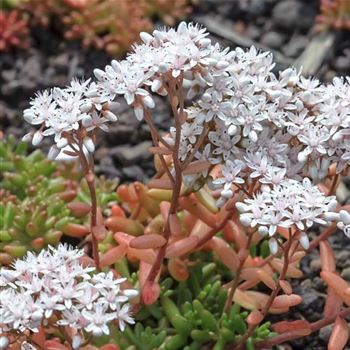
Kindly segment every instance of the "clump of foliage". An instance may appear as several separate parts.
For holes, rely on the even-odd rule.
[[[140,31],[150,31],[153,26],[153,20],[160,19],[166,24],[172,25],[177,21],[184,18],[190,12],[190,2],[187,0],[173,1],[163,0],[130,0],[126,1],[104,0],[103,1],[97,0],[81,1],[77,0],[50,0],[46,1],[38,0],[28,0],[24,2],[24,10],[29,12],[33,22],[47,26],[53,21],[62,20],[61,24],[64,28],[64,34],[67,39],[80,39],[85,47],[94,47],[105,50],[112,55],[122,55],[132,43],[138,40],[138,35]]]
[[[248,50],[223,48],[211,42],[205,29],[183,22],[175,29],[164,29],[140,34],[142,42],[122,61],[113,60],[104,70],[95,69],[96,80],[72,81],[70,86],[48,90],[38,94],[24,112],[24,120],[39,128],[26,136],[37,146],[47,135],[55,138],[48,155],[52,160],[62,153],[79,160],[90,198],[90,234],[79,243],[87,253],[80,257],[82,263],[109,274],[111,284],[114,276],[126,278],[131,290],[135,288],[141,292],[130,310],[119,309],[117,296],[107,292],[94,318],[88,313],[83,325],[79,317],[71,317],[71,306],[81,295],[66,294],[64,324],[70,333],[80,333],[81,350],[90,345],[111,346],[113,342],[128,350],[147,344],[164,350],[213,348],[219,350],[226,346],[234,350],[267,348],[308,335],[328,325],[334,325],[328,344],[329,349],[345,349],[349,336],[346,319],[350,314],[350,284],[337,274],[334,254],[328,239],[338,228],[350,238],[350,207],[339,203],[335,194],[341,179],[349,174],[350,160],[349,78],[335,78],[330,84],[322,84],[316,79],[302,77],[296,69],[288,68],[276,75],[272,71],[274,65],[271,53],[257,51],[253,46]],[[93,155],[98,130],[108,131],[109,124],[119,120],[110,110],[111,102],[123,97],[139,120],[146,120],[154,145],[148,150],[154,155],[156,174],[148,183],[121,184],[116,191],[120,201],[106,210],[104,218],[99,207]],[[290,280],[304,277],[300,265],[303,257],[319,248],[322,279],[328,288],[322,319],[312,322],[304,319],[286,320],[289,310],[303,302],[303,298],[294,292]],[[154,95],[166,96],[175,124],[165,136],[155,128],[152,116],[156,103]],[[56,348],[67,349],[74,347],[72,337],[56,339],[47,325],[47,317],[40,316],[39,325],[44,339],[55,343]],[[114,330],[114,323],[122,324],[130,312],[140,322],[134,329]],[[18,278],[15,265],[13,273],[6,270],[2,278],[6,288],[23,284]],[[105,287],[97,285],[91,286],[83,302],[90,306]],[[12,324],[14,316],[18,318],[17,324],[26,324],[26,316],[9,310],[5,324]],[[107,338],[86,337],[81,332],[95,329],[102,330]],[[31,328],[24,326],[26,341],[34,342]],[[267,323],[271,314],[280,315],[281,322]],[[320,230],[317,236],[311,234],[316,226]],[[193,105],[184,104],[186,95]],[[39,304],[41,315],[47,310]],[[23,308],[30,311],[31,303]]]
[[[80,175],[71,165],[58,167],[56,163],[47,159],[41,151],[37,150],[26,156],[27,142],[17,143],[11,136],[0,141],[1,190],[0,219],[0,263],[8,265],[15,258],[23,257],[28,250],[39,251],[49,244],[54,245],[60,242],[63,235],[78,238],[85,237],[89,232],[89,228],[85,225],[88,221],[88,214],[90,210],[89,199],[86,193],[87,187],[80,179]],[[112,182],[101,179],[97,191],[98,202],[101,208],[106,207],[109,202],[116,200],[116,195],[111,191],[116,187]]]
[[[28,26],[27,17],[23,15],[20,11],[14,9],[8,11],[1,8],[0,11],[0,53],[3,52],[9,51],[13,49],[24,49],[28,48],[29,44],[29,31]]]
[[[320,30],[325,30],[331,28],[336,30],[340,30],[344,29],[346,30],[350,30],[350,2],[347,0],[321,0],[320,7],[320,14],[316,17],[317,29]]]

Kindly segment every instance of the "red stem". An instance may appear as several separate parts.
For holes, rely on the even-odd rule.
[[[292,245],[293,239],[294,238],[290,230],[286,248],[284,250],[284,256],[283,267],[278,279],[275,289],[272,292],[267,302],[261,311],[263,318],[265,318],[276,297],[281,289],[280,285],[280,281],[285,279],[289,263],[289,251]],[[248,328],[248,331],[244,334],[237,345],[232,347],[233,350],[241,350],[249,337],[253,334],[258,324],[254,325],[250,325]]]
[[[299,335],[292,332],[285,332],[287,333],[280,334],[269,339],[255,343],[256,350],[257,349],[272,348],[273,346],[278,345],[287,341],[296,339],[306,336],[304,335]],[[350,306],[340,312],[336,315],[332,317],[324,318],[310,324],[311,333],[317,331],[322,328],[328,325],[334,323],[337,316],[344,318],[350,316]]]

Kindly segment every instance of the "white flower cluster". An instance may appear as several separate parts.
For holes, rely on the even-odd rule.
[[[44,136],[54,135],[55,144],[51,149],[49,155],[53,160],[69,143],[78,143],[76,132],[83,129],[88,132],[98,128],[108,132],[108,128],[105,123],[111,121],[116,121],[117,117],[108,109],[108,100],[103,105],[94,96],[96,83],[90,83],[90,79],[86,81],[73,80],[70,86],[63,89],[59,88],[55,88],[38,93],[35,99],[31,100],[31,107],[24,111],[24,119],[28,122],[34,125],[41,125],[41,128],[33,134],[30,133],[24,136],[24,139],[32,139],[33,145],[38,145],[42,140]],[[93,141],[88,135],[84,135],[83,143],[87,151],[93,152],[95,147]]]
[[[236,207],[241,212],[240,219],[243,225],[254,228],[258,225],[258,231],[262,236],[269,235],[271,238],[277,231],[278,227],[290,229],[295,228],[301,231],[300,242],[304,249],[308,249],[309,243],[305,230],[314,224],[327,225],[329,221],[329,213],[331,213],[337,208],[337,202],[335,196],[326,196],[319,190],[317,186],[313,186],[308,178],[304,178],[302,182],[295,181],[290,179],[281,181],[278,185],[271,186],[264,186],[261,191],[254,196],[241,202],[236,203]],[[269,240],[271,252],[277,252],[277,243],[274,237]]]
[[[301,181],[306,176],[316,183],[326,179],[330,164],[336,164],[336,173],[347,172],[350,167],[350,79],[335,78],[331,84],[322,84],[316,79],[302,77],[294,68],[289,68],[276,75],[272,72],[274,65],[272,55],[268,52],[258,52],[253,46],[249,50],[222,48],[217,44],[212,44],[205,29],[195,25],[182,22],[177,29],[156,30],[151,34],[141,33],[142,43],[134,46],[133,51],[126,59],[119,61],[114,60],[103,70],[95,69],[96,83],[76,84],[60,92],[45,93],[32,102],[33,106],[25,112],[25,118],[34,124],[44,123],[47,127],[43,134],[54,133],[59,147],[67,143],[61,138],[62,130],[72,130],[89,125],[101,127],[106,119],[112,120],[104,106],[119,96],[124,97],[127,103],[133,107],[137,118],[142,119],[146,111],[156,106],[152,94],[164,96],[170,92],[187,90],[187,97],[193,101],[192,105],[184,109],[185,120],[181,119],[182,126],[180,138],[179,159],[183,162],[192,151],[195,159],[208,161],[212,165],[221,164],[221,176],[213,181],[208,178],[208,171],[184,176],[184,181],[189,185],[202,178],[222,191],[217,205],[222,205],[234,195],[233,187],[255,182],[271,188],[281,184],[281,188],[285,188],[289,180]],[[166,142],[174,144],[176,129],[172,128]],[[203,141],[199,148],[196,144],[199,139]],[[51,122],[50,113],[56,116]]]
[[[272,54],[266,52],[260,53],[253,47],[246,52],[240,48],[233,50],[223,49],[217,44],[212,44],[204,28],[182,22],[176,30],[155,30],[152,34],[140,33],[143,43],[134,47],[134,51],[123,61],[114,61],[104,70],[94,70],[98,81],[96,88],[102,102],[113,99],[118,95],[124,96],[128,104],[133,105],[137,117],[141,119],[145,109],[155,107],[151,92],[166,96],[171,82],[175,80],[180,87],[188,89],[187,96],[195,101],[185,112],[188,118],[182,125],[179,159],[184,160],[193,149],[196,142],[204,131],[207,136],[196,155],[196,159],[205,159],[214,164],[222,164],[224,177],[217,184],[224,185],[224,198],[228,197],[227,190],[233,181],[232,171],[245,181],[249,178],[258,178],[260,182],[274,184],[285,178],[300,179],[307,176],[318,182],[326,177],[330,163],[337,163],[337,174],[350,166],[350,90],[349,79],[335,78],[332,84],[323,85],[316,79],[304,78],[293,68],[286,69],[277,76],[271,71],[274,66]],[[171,138],[175,137],[175,129],[171,128]],[[193,175],[188,178],[193,182]]]
[[[117,321],[121,330],[125,329],[125,323],[135,323],[130,314],[130,308],[129,299],[139,295],[135,289],[121,289],[121,284],[127,279],[123,278],[114,279],[113,272],[92,274],[95,268],[91,267],[83,267],[78,260],[83,254],[82,250],[73,249],[61,244],[57,248],[50,247],[46,250],[42,250],[38,256],[29,252],[26,257],[13,263],[13,269],[7,268],[1,268],[0,273],[0,329],[4,332],[18,330],[22,332],[27,329],[36,332],[39,326],[47,324],[49,319],[54,315],[58,318],[57,325],[68,326],[78,330],[84,330],[96,336],[109,333],[108,322]]]

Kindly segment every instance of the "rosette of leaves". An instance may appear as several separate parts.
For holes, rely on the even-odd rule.
[[[90,233],[88,226],[90,208],[86,185],[79,180],[80,176],[72,166],[60,169],[57,164],[47,159],[39,149],[26,156],[27,143],[21,142],[17,144],[13,138],[9,137],[0,141],[0,168],[2,176],[1,180],[0,227],[0,264],[9,264],[13,258],[22,257],[29,250],[37,251],[49,244],[53,245],[58,243],[64,234],[70,237],[81,239]],[[109,202],[117,198],[113,191],[116,184],[99,178],[97,189],[98,201],[102,208]]]
[[[28,48],[29,44],[29,32],[27,18],[20,12],[14,9],[7,11],[0,8],[0,53],[12,50],[17,48],[24,49]]]
[[[320,14],[316,17],[317,29],[321,31],[322,30],[326,30],[330,28],[337,30],[341,30],[343,29],[350,30],[350,1],[346,0],[321,0],[320,7]]]
[[[64,34],[67,39],[80,39],[85,47],[94,47],[105,50],[111,55],[122,54],[135,42],[139,41],[139,33],[143,31],[148,31],[152,29],[153,25],[153,20],[159,19],[166,24],[173,25],[179,20],[185,17],[190,11],[192,1],[186,0],[173,1],[163,0],[130,0],[126,1],[104,0],[49,0],[45,1],[37,0],[24,0],[22,6],[25,11],[29,13],[33,23],[47,26],[51,24],[58,25],[52,21],[63,20]]]

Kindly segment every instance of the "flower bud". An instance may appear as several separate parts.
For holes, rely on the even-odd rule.
[[[92,107],[92,103],[89,101],[88,101],[84,103],[79,107],[81,108],[79,108],[81,112],[86,113],[90,111]]]
[[[228,131],[227,131],[229,136],[232,136],[237,134],[237,131],[238,129],[236,125],[230,125],[228,129]]]
[[[265,236],[267,236],[269,232],[268,228],[265,226],[260,226],[258,229],[259,234],[264,237]]]
[[[269,248],[272,255],[276,254],[278,251],[278,244],[276,239],[274,238],[270,238],[269,241]]]
[[[31,319],[35,321],[40,321],[42,319],[43,315],[41,311],[37,310],[38,311],[33,312],[31,316]]]
[[[225,189],[221,191],[221,196],[226,199],[229,199],[233,197],[233,191],[230,189]]]
[[[116,120],[118,119],[116,115],[110,111],[105,111],[104,114],[103,114],[106,119],[112,122],[118,121]]]
[[[340,220],[344,222],[345,225],[350,224],[350,213],[348,211],[344,210],[340,210],[339,215],[340,213]]]
[[[163,40],[165,35],[162,31],[156,30],[154,30],[152,34],[153,34],[154,37],[158,40]]]
[[[252,219],[248,216],[243,214],[243,215],[240,216],[240,222],[245,226],[249,227],[251,225]]]
[[[122,290],[122,293],[129,299],[131,299],[136,297],[140,294],[139,293],[137,290],[133,289],[126,289]]]
[[[298,155],[298,161],[303,163],[307,161],[308,155],[302,152],[301,151]]]
[[[25,120],[26,121],[31,124],[32,124],[34,117],[35,119],[35,113],[30,110],[25,110],[23,116]]]
[[[75,349],[79,349],[79,348],[82,343],[82,337],[78,334],[77,334],[73,337],[72,342],[72,348],[75,350]]]
[[[92,117],[90,115],[86,115],[82,120],[82,126],[86,128],[86,127],[90,127],[92,124]]]
[[[177,31],[180,34],[185,34],[187,30],[187,25],[185,21],[182,21],[179,25]]]
[[[210,102],[211,100],[211,95],[208,93],[204,93],[202,96],[202,101],[205,102]]]
[[[22,141],[27,142],[31,141],[33,136],[33,135],[31,132],[26,134],[22,137]]]
[[[153,40],[153,36],[146,32],[141,32],[140,35],[141,40],[146,44],[148,44]]]
[[[161,88],[162,84],[161,80],[157,79],[155,79],[152,83],[151,87],[151,91],[156,92]]]
[[[43,139],[43,135],[41,131],[39,130],[35,132],[33,136],[32,142],[33,146],[36,146],[40,144]]]
[[[66,138],[62,137],[57,142],[56,144],[58,148],[62,148],[67,146],[68,144],[68,142]]]
[[[310,245],[308,236],[303,232],[300,237],[299,240],[300,243],[302,247],[306,250],[308,249]]]
[[[216,65],[217,68],[220,69],[224,69],[228,67],[229,66],[229,62],[225,61],[219,61]]]
[[[95,149],[95,146],[93,141],[90,137],[86,136],[83,140],[83,143],[87,150],[91,153],[93,153]]]
[[[143,102],[147,108],[153,109],[155,107],[155,103],[153,99],[150,95],[148,95],[143,98]]]
[[[7,337],[3,336],[1,336],[0,339],[0,348],[1,350],[4,349],[4,350],[7,349],[8,345],[9,345],[9,341]]]
[[[169,67],[169,65],[165,63],[161,63],[159,66],[159,72],[162,73],[166,73],[168,71]]]
[[[241,202],[237,202],[235,205],[238,210],[240,213],[244,213],[248,211],[249,211],[249,206]]]
[[[340,219],[340,214],[338,213],[332,212],[328,212],[324,214],[324,218],[328,221],[339,221]]]
[[[141,121],[142,120],[144,116],[144,112],[142,107],[140,104],[139,106],[135,106],[134,108],[134,112],[137,119],[137,120]]]
[[[53,145],[50,149],[48,155],[48,159],[52,160],[56,159],[60,152],[60,149],[55,145]]]
[[[99,69],[94,69],[93,74],[94,72],[94,74],[97,79],[98,80],[100,81],[105,79],[106,75],[106,74],[103,70]]]

